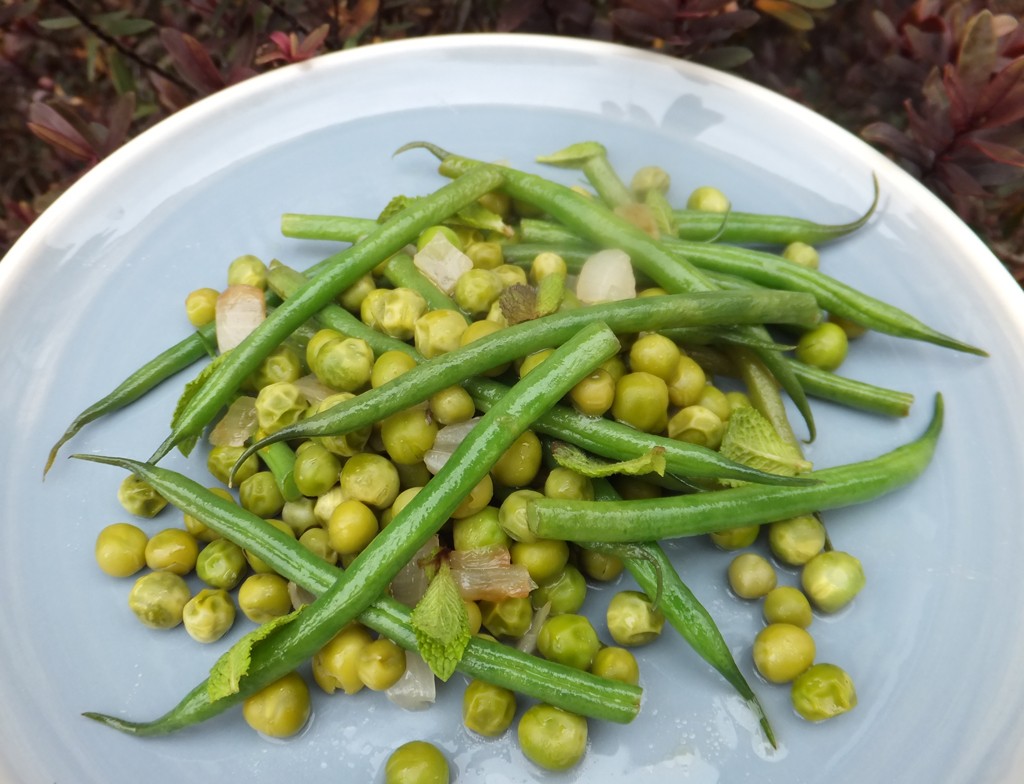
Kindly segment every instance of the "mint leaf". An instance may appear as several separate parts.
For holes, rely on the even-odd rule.
[[[654,472],[660,476],[665,474],[666,464],[663,448],[657,447],[638,457],[630,460],[611,462],[595,457],[572,445],[562,442],[553,442],[551,446],[552,456],[559,466],[570,469],[584,476],[592,478],[604,477],[616,474],[641,475]]]
[[[411,614],[411,621],[416,637],[420,654],[437,677],[446,682],[454,672],[471,637],[467,611],[447,563],[443,561],[440,568]]]
[[[211,669],[207,684],[207,693],[209,700],[213,702],[238,692],[241,680],[248,672],[251,662],[253,649],[272,632],[295,619],[302,608],[263,624],[240,639],[215,662]]]
[[[719,452],[725,457],[750,467],[784,476],[794,476],[811,470],[812,464],[804,458],[799,449],[779,436],[769,420],[754,408],[741,407],[731,413]],[[730,485],[746,484],[740,480],[721,480]]]

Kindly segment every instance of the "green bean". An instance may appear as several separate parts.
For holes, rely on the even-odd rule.
[[[216,366],[175,414],[170,435],[152,456],[151,462],[156,462],[177,445],[187,454],[192,442],[244,380],[259,364],[263,358],[304,322],[387,257],[399,251],[424,229],[438,222],[500,184],[502,176],[495,168],[484,166],[464,178],[457,178],[429,196],[416,200],[377,228],[364,239],[330,258],[324,271],[290,297],[237,346],[220,358]]]
[[[687,295],[671,295],[600,304],[559,312],[500,330],[422,364],[383,385],[284,427],[254,443],[240,456],[240,462],[260,448],[277,441],[341,434],[369,425],[388,415],[404,409],[475,374],[484,372],[530,353],[562,343],[586,324],[602,321],[618,334],[686,325],[762,323],[780,320],[802,322],[818,320],[819,312],[812,298],[786,297],[776,292],[723,292],[708,291]]]
[[[585,239],[604,247],[620,249],[627,254],[635,267],[668,292],[688,292],[713,290],[717,287],[702,271],[666,251],[647,234],[601,205],[561,185],[541,177],[506,167],[499,167],[503,174],[501,190],[511,197],[531,204],[543,210]],[[758,351],[761,358],[784,387],[804,419],[811,441],[815,435],[814,417],[806,396],[797,380],[779,355],[770,351]],[[454,176],[484,164],[448,153],[435,145],[419,142],[404,145],[399,152],[415,148],[425,148],[441,160],[440,170],[444,175]],[[749,326],[745,328],[764,338],[764,327]]]
[[[295,459],[294,451],[285,443],[275,443],[260,451],[259,456],[267,466],[273,475],[279,489],[285,500],[293,502],[301,498],[302,494],[296,486],[293,474]]]
[[[337,216],[286,213],[281,216],[281,231],[283,236],[293,238],[355,242],[369,234],[380,225],[375,219],[349,218]]]
[[[706,241],[713,236],[718,241],[742,244],[773,244],[784,245],[798,241],[813,245],[819,245],[845,236],[864,226],[875,212],[879,198],[879,186],[877,177],[873,176],[873,199],[866,212],[853,221],[839,224],[823,224],[800,218],[786,216],[730,211],[724,225],[720,214],[689,210],[674,210],[672,216],[677,236],[682,240]]]
[[[763,730],[772,746],[777,746],[774,734],[763,707],[736,663],[729,647],[713,618],[684,582],[661,546],[655,542],[631,543],[623,555],[623,563],[637,583],[691,648],[717,671],[748,703],[758,718]],[[606,501],[620,500],[618,495],[607,480],[594,480],[595,499]]]
[[[778,389],[776,381],[754,353],[743,347],[730,347],[727,351],[744,385],[746,393],[752,404],[770,423],[780,438],[802,454],[804,449],[792,429],[785,406]]]
[[[276,680],[316,653],[344,625],[358,616],[382,594],[389,583],[431,535],[435,534],[509,446],[545,410],[602,361],[614,354],[620,345],[607,326],[595,322],[584,329],[558,349],[532,373],[529,381],[515,385],[500,405],[488,412],[452,455],[451,459],[354,560],[333,585],[289,622],[276,627],[252,644],[250,669],[240,677],[236,691],[211,701],[206,680],[190,692],[175,708],[154,721],[138,723],[92,716],[127,732],[150,735],[167,733],[211,718]]]
[[[165,468],[133,460],[87,455],[84,459],[116,465],[144,478],[181,511],[202,520],[208,527],[258,557],[278,573],[317,596],[328,591],[343,571],[318,557],[298,542],[251,513],[213,493],[192,479]],[[553,665],[511,647],[475,637],[466,649],[458,668],[462,673],[593,718],[623,723],[631,721],[639,711],[640,689],[619,684],[565,667]],[[410,609],[388,596],[381,596],[358,617],[360,622],[411,651],[418,650]],[[112,726],[123,730],[121,719],[113,719]]]
[[[564,406],[554,406],[536,420],[535,430],[612,459],[641,457],[656,449],[663,449],[668,471],[678,476],[691,476],[697,478],[732,478],[772,484],[787,484],[805,481],[801,478],[784,477],[756,470],[724,458],[719,453],[695,445],[645,434],[607,419],[586,416]],[[340,307],[331,304],[317,315],[323,324],[342,333],[365,340],[378,355],[393,350],[401,351],[422,363],[423,357],[409,344],[389,337],[371,328]],[[461,384],[472,396],[481,410],[490,407],[508,392],[508,387],[490,379],[475,377],[466,380]],[[300,285],[305,276],[282,265],[271,271],[270,281],[281,296],[288,296],[289,292]],[[420,276],[420,283],[411,277],[405,281],[408,286],[432,285]]]
[[[932,458],[942,426],[943,404],[941,395],[936,395],[933,415],[929,425],[920,437],[889,452],[869,460],[813,471],[805,475],[818,480],[818,485],[786,487],[747,485],[730,489],[669,498],[623,502],[582,502],[539,499],[528,504],[528,521],[531,530],[539,537],[613,542],[620,541],[650,541],[708,533],[775,521],[868,501],[903,487],[922,473]]]

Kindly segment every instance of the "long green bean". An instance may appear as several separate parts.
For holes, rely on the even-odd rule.
[[[125,722],[116,718],[107,723],[119,729],[141,735],[163,734],[211,718],[293,670],[300,663],[314,655],[340,628],[366,610],[384,591],[397,572],[439,528],[514,441],[542,411],[546,410],[592,369],[618,350],[618,341],[606,326],[595,322],[557,349],[531,373],[529,382],[517,384],[500,404],[486,414],[434,477],[355,559],[333,585],[289,622],[276,627],[254,643],[250,655],[255,665],[239,678],[237,691],[212,700],[205,680],[164,716],[150,722]]]
[[[748,485],[729,489],[668,498],[622,502],[592,502],[539,499],[528,504],[528,523],[534,534],[547,538],[610,542],[651,541],[716,532],[743,526],[770,522],[869,501],[907,485],[924,471],[933,456],[943,421],[942,395],[936,395],[932,420],[920,437],[889,452],[869,460],[810,472],[807,476],[817,479],[820,484],[809,486],[775,487]]]
[[[133,472],[148,483],[179,510],[198,519],[211,529],[260,558],[278,573],[315,595],[327,592],[343,571],[316,556],[304,546],[254,514],[224,499],[188,477],[162,467],[127,459],[82,455],[83,459],[115,465]],[[506,645],[476,637],[470,641],[457,669],[469,677],[479,678],[582,715],[620,723],[630,722],[638,713],[641,690],[637,687],[597,677],[573,668],[545,661]],[[357,618],[360,622],[411,651],[418,650],[409,608],[387,596],[381,596]],[[131,731],[129,724],[117,728]]]

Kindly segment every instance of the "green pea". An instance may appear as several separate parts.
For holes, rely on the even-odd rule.
[[[116,577],[126,577],[137,573],[146,565],[145,550],[148,539],[146,533],[136,526],[126,523],[115,523],[104,528],[97,537],[94,550],[98,566],[106,574]]]
[[[541,492],[529,489],[520,489],[509,494],[501,504],[499,508],[499,524],[512,540],[523,542],[534,542],[538,538],[529,530],[526,513],[528,501],[545,497]]]
[[[331,436],[322,436],[313,440],[331,452],[342,457],[348,457],[360,453],[367,443],[372,432],[372,427],[367,426],[341,435]],[[341,392],[323,399],[316,408],[316,414],[355,397],[353,393]]]
[[[408,465],[422,463],[425,455],[433,447],[438,430],[437,422],[427,409],[420,407],[413,407],[388,416],[381,424],[380,434],[384,448],[392,461],[397,464]]]
[[[308,529],[300,535],[298,540],[305,548],[319,557],[323,560],[331,564],[337,563],[338,557],[338,553],[331,548],[329,540],[329,534],[324,528],[314,527]]]
[[[818,269],[820,265],[820,256],[817,250],[812,246],[806,243],[798,241],[794,241],[785,246],[782,253],[782,257],[802,267],[809,269]]]
[[[538,650],[544,658],[588,672],[601,645],[596,632],[586,616],[570,613],[550,616],[542,624],[537,640]]]
[[[467,421],[473,417],[476,413],[475,403],[467,391],[459,386],[453,386],[432,395],[428,402],[430,411],[436,421],[443,426]]]
[[[374,354],[368,343],[360,338],[344,337],[340,336],[320,345],[310,364],[311,369],[320,381],[329,387],[340,392],[356,392],[369,383],[374,365]]]
[[[819,663],[813,665],[794,679],[791,689],[791,701],[796,712],[803,718],[809,721],[823,721],[850,711],[857,705],[857,695],[852,679],[843,669],[835,665],[826,663]]]
[[[293,501],[286,501],[283,506],[280,515],[281,520],[289,527],[296,536],[300,536],[309,529],[321,525],[315,513],[315,499],[303,497]]]
[[[481,612],[482,624],[494,637],[520,638],[529,630],[533,617],[533,609],[529,597],[513,597],[498,601],[482,601],[478,602]]]
[[[343,556],[361,552],[377,534],[379,529],[378,521],[372,509],[358,499],[349,499],[337,505],[331,515],[327,525],[328,541],[333,550]]]
[[[687,200],[686,209],[708,212],[726,213],[731,209],[730,201],[720,189],[710,186],[701,186],[692,191]]]
[[[352,456],[343,464],[340,476],[340,485],[346,498],[360,501],[378,510],[391,506],[399,492],[400,484],[397,471],[392,463],[382,456],[369,453],[363,453]]]
[[[305,414],[309,406],[307,400],[301,390],[293,382],[277,382],[267,385],[258,391],[255,405],[258,425],[265,434],[272,434],[284,427],[295,423]]]
[[[266,518],[278,515],[284,507],[285,500],[274,476],[270,471],[260,471],[245,479],[239,485],[239,503],[244,508],[260,517]]]
[[[268,271],[266,265],[256,256],[249,254],[245,254],[234,259],[228,266],[227,281],[229,286],[234,285],[245,285],[257,287],[265,290],[267,286]]]
[[[473,678],[467,686],[463,695],[462,715],[464,725],[470,730],[485,737],[498,737],[510,727],[515,715],[517,705],[514,691]]]
[[[358,670],[359,659],[361,651],[374,640],[369,631],[357,622],[352,622],[340,631],[314,655],[312,662],[312,671],[314,679],[320,688],[328,694],[333,694],[337,689],[341,689],[347,694],[355,694],[363,688],[364,684],[359,677]]]
[[[614,646],[607,646],[598,651],[591,666],[591,672],[595,675],[635,685],[639,684],[639,667],[636,657],[627,649]]]
[[[486,314],[491,306],[497,299],[503,290],[502,279],[491,269],[474,268],[468,270],[458,277],[453,294],[455,301],[461,309],[472,316],[481,316]]]
[[[836,612],[849,604],[864,587],[866,580],[861,562],[849,553],[834,550],[820,553],[805,564],[802,571],[801,580],[803,589],[815,607],[825,612]]]
[[[292,471],[296,487],[304,496],[317,497],[325,493],[338,482],[341,468],[341,460],[319,443],[307,442],[301,450],[297,451]],[[266,517],[272,515],[260,515]]]
[[[249,385],[254,389],[258,390],[273,383],[297,381],[302,375],[303,371],[302,361],[297,352],[288,345],[281,345],[276,348],[262,360],[259,366],[248,379]]]
[[[354,283],[342,292],[338,299],[339,304],[348,311],[355,313],[359,312],[362,303],[369,294],[377,288],[372,274],[366,274],[361,277]]]
[[[664,625],[664,616],[644,593],[637,591],[620,591],[610,600],[606,613],[606,617],[609,633],[618,645],[631,647],[644,645],[654,641],[660,635]]]
[[[226,539],[218,539],[206,545],[199,553],[196,565],[196,574],[204,582],[212,587],[231,591],[239,584],[249,568],[243,549],[233,542]]]
[[[668,393],[671,404],[678,407],[684,407],[696,404],[699,400],[707,384],[707,376],[704,370],[697,362],[687,355],[682,354],[670,379],[667,380]]]
[[[428,310],[427,300],[417,292],[408,288],[400,287],[392,290],[380,290],[364,300],[360,310],[363,321],[383,333],[396,339],[406,341],[414,337],[417,322]]]
[[[207,468],[214,477],[224,484],[228,484],[231,470],[244,450],[242,446],[229,446],[225,445],[212,447],[207,455]],[[234,479],[237,484],[260,471],[260,465],[258,457],[252,455],[243,462],[235,472]]]
[[[529,708],[520,719],[517,729],[518,742],[525,756],[543,769],[554,771],[564,771],[576,766],[581,760],[585,752],[588,734],[587,720],[583,717],[544,703],[539,703]]]
[[[798,340],[795,352],[797,359],[809,365],[830,371],[838,369],[845,359],[848,351],[848,339],[845,331],[837,323],[827,321],[804,333]]]
[[[816,648],[813,638],[805,629],[786,623],[772,623],[762,629],[755,638],[753,646],[753,657],[755,666],[760,674],[771,683],[788,683],[810,667],[814,659]]]
[[[667,411],[669,402],[667,382],[657,376],[644,372],[630,372],[621,377],[617,383],[611,413],[616,420],[646,433],[659,433],[664,430],[668,419]]]
[[[118,489],[117,497],[123,508],[130,514],[145,518],[153,518],[166,507],[167,501],[146,482],[134,474],[130,474],[121,481]]]
[[[570,500],[594,500],[594,489],[592,481],[578,472],[571,469],[558,466],[550,470],[545,480],[543,493],[546,497]]]
[[[246,578],[239,588],[237,598],[239,607],[248,619],[257,624],[261,624],[287,614],[293,610],[287,581],[279,575],[272,573],[257,573]]]
[[[454,350],[459,347],[461,338],[467,327],[464,317],[458,311],[441,309],[426,312],[415,321],[413,338],[416,349],[427,359],[436,357]]]
[[[538,584],[537,588],[531,593],[531,602],[535,608],[540,608],[547,604],[552,615],[568,613],[575,613],[583,606],[587,593],[587,587],[586,580],[581,571],[571,564],[567,564],[562,571],[553,577]]]
[[[462,242],[455,230],[445,225],[435,225],[424,230],[419,236],[417,240],[417,250],[421,250],[432,240],[440,233],[456,248],[462,250]]]
[[[514,542],[510,548],[511,559],[512,563],[526,568],[534,582],[540,583],[554,578],[565,568],[569,557],[569,547],[565,541],[548,539],[537,539],[532,542]]]
[[[771,551],[782,563],[795,566],[804,564],[823,550],[826,540],[826,533],[823,523],[814,515],[803,515],[797,517],[771,523],[768,528],[768,540]]]
[[[527,273],[521,268],[517,266],[509,264],[504,264],[493,269],[493,271],[502,279],[503,288],[508,288],[514,285],[528,285],[528,280]]]
[[[762,556],[755,553],[744,553],[737,556],[730,562],[727,572],[729,584],[734,593],[742,599],[754,599],[763,597],[777,585],[777,575],[770,562]]]
[[[207,287],[193,290],[187,295],[185,303],[186,314],[190,324],[198,329],[215,321],[216,302],[220,292],[212,288]]]
[[[694,404],[681,409],[668,420],[667,429],[669,437],[681,441],[716,450],[721,444],[725,431],[725,424],[719,416],[709,409],[701,405]]]
[[[522,488],[532,483],[540,468],[543,454],[541,443],[534,431],[528,429],[523,432],[503,454],[491,469],[491,474],[495,481],[507,487]]]
[[[492,270],[504,264],[503,250],[501,243],[490,241],[479,241],[468,244],[464,252],[472,261],[474,268]]]
[[[181,623],[184,606],[192,596],[185,581],[180,575],[165,571],[153,571],[145,574],[136,580],[129,594],[128,601],[129,608],[145,626],[155,629],[171,629]]]
[[[357,664],[357,674],[367,688],[376,691],[386,690],[395,684],[406,671],[406,658],[405,651],[391,640],[381,637],[364,647],[360,652]]]
[[[629,352],[629,364],[632,371],[650,373],[661,378],[666,382],[671,381],[676,372],[681,354],[677,345],[670,339],[658,333],[648,333],[639,337],[631,346]]]
[[[582,572],[588,577],[599,582],[609,582],[617,578],[624,571],[624,564],[621,558],[613,554],[601,552],[597,550],[582,547],[579,552],[579,562]]]
[[[185,529],[169,528],[160,531],[149,538],[144,551],[146,564],[150,569],[168,571],[180,575],[188,575],[195,567],[199,550],[197,539]]]
[[[713,412],[718,418],[724,422],[730,418],[732,408],[725,393],[710,383],[705,385],[696,404],[705,408]]]
[[[764,598],[763,613],[765,620],[769,623],[788,623],[803,628],[810,626],[813,621],[813,614],[809,601],[800,589],[790,586],[779,586],[769,591]]]
[[[760,531],[760,524],[749,525],[709,534],[709,537],[714,544],[721,549],[729,551],[742,549],[751,545],[756,541]]]
[[[375,360],[370,379],[371,387],[376,388],[382,386],[386,383],[393,380],[417,365],[416,360],[404,351],[391,350],[380,354]]]
[[[520,378],[524,378],[534,369],[538,366],[553,353],[554,349],[542,349],[529,354],[518,363],[518,374]]]
[[[581,413],[590,416],[603,416],[612,406],[614,402],[616,385],[614,377],[604,368],[598,368],[593,372],[574,386],[568,396],[570,402],[575,409]]]
[[[384,784],[448,784],[450,777],[448,762],[441,751],[435,745],[422,741],[411,741],[401,746],[390,755],[385,766]]]
[[[534,283],[538,283],[548,276],[555,275],[565,278],[568,273],[567,265],[563,257],[554,252],[546,251],[538,254],[534,257],[531,263],[529,277]]]
[[[487,506],[474,514],[454,520],[452,524],[452,540],[455,549],[460,551],[497,546],[508,547],[511,542],[510,538],[501,526],[499,518],[499,510],[491,506]]]
[[[235,606],[229,594],[224,589],[208,588],[200,591],[184,605],[182,620],[187,633],[197,642],[210,643],[217,641],[230,630],[234,623],[236,615]]]
[[[287,738],[296,735],[307,723],[311,714],[311,700],[308,687],[300,675],[293,671],[265,687],[243,701],[242,713],[247,724],[261,734],[275,738]]]

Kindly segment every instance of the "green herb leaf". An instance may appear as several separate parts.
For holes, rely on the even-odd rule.
[[[211,669],[207,684],[208,699],[213,702],[238,692],[240,683],[248,671],[251,664],[253,648],[270,635],[274,631],[295,619],[302,608],[261,625],[243,637],[230,648],[216,661]]]
[[[782,439],[767,418],[752,407],[742,407],[732,412],[719,452],[725,457],[753,468],[785,476],[794,476],[811,470],[812,464],[803,457],[798,448]],[[746,483],[740,480],[721,480],[726,484],[735,486]]]
[[[427,663],[435,675],[443,681],[447,681],[454,672],[471,638],[467,611],[447,563],[443,562],[424,594],[411,613],[411,620],[417,640],[420,655]]]
[[[384,223],[402,210],[411,205],[417,200],[416,197],[409,197],[402,195],[397,195],[390,200],[377,218],[377,223]]]
[[[515,232],[498,214],[486,208],[477,201],[459,211],[451,222],[454,224],[482,230],[498,232],[507,237],[513,236]]]
[[[551,446],[552,458],[562,467],[570,469],[584,476],[591,478],[605,477],[616,474],[641,475],[654,472],[660,476],[665,474],[666,463],[662,447],[656,447],[645,454],[630,460],[611,462],[596,457],[572,445],[562,442],[553,442]]]
[[[171,420],[171,431],[178,430],[180,423],[180,418],[188,405],[197,392],[211,375],[229,351],[215,357],[215,358],[201,370],[197,376],[187,383],[176,404]],[[183,455],[188,456],[197,441],[196,437],[191,437],[180,442],[178,447]]]
[[[605,154],[605,147],[599,143],[591,141],[587,141],[573,144],[549,155],[539,156],[534,160],[540,163],[562,167],[578,168],[593,157]]]

